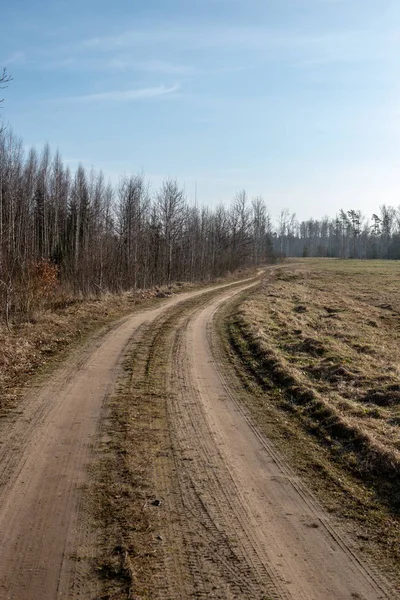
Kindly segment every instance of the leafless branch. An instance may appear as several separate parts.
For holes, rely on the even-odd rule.
[[[5,89],[7,88],[9,83],[13,80],[13,77],[7,72],[7,68],[5,67],[4,67],[0,75],[0,89]],[[0,103],[2,103],[4,99],[0,99]]]

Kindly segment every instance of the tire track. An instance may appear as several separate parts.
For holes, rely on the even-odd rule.
[[[160,391],[164,390],[167,412],[169,436],[163,446],[170,449],[156,467],[155,486],[163,504],[159,510],[164,550],[163,561],[158,570],[162,574],[158,578],[154,596],[164,600],[168,598],[288,598],[279,580],[262,560],[262,551],[256,547],[241,507],[237,506],[237,490],[220,454],[216,450],[214,440],[210,437],[199,400],[189,378],[189,366],[185,344],[185,334],[189,321],[204,307],[197,305],[166,320],[151,343],[152,347],[150,365],[147,369],[149,382],[153,383],[156,372]]]
[[[324,516],[318,502],[311,492],[302,484],[301,480],[284,460],[274,446],[258,429],[249,413],[233,392],[229,377],[222,366],[222,354],[217,340],[215,336],[215,330],[211,325],[208,329],[209,342],[214,355],[219,358],[215,363],[226,392],[262,446],[279,468],[282,474],[291,484],[306,505],[320,527],[325,530],[327,537],[331,537],[344,553],[348,555],[349,560],[357,564],[362,575],[374,585],[383,598],[387,597],[385,590],[388,584],[378,570],[376,566],[361,560],[351,547],[351,542],[343,532],[333,526],[332,518]]]
[[[262,560],[263,553],[254,541],[246,514],[237,501],[238,491],[232,478],[210,432],[198,392],[191,384],[185,336],[189,319],[176,334],[174,350],[174,367],[172,373],[180,373],[181,377],[171,377],[170,385],[175,391],[170,421],[173,427],[177,455],[182,449],[186,440],[190,440],[191,447],[182,463],[178,476],[181,496],[186,499],[186,507],[200,527],[195,530],[196,537],[201,539],[204,547],[201,553],[196,547],[196,556],[192,563],[197,565],[203,561],[203,553],[218,573],[213,574],[212,581],[222,580],[222,595],[214,597],[261,598],[264,593],[270,598],[283,598],[287,597],[275,574]],[[203,565],[203,571],[210,569],[210,565]],[[209,590],[203,589],[203,593],[206,598]]]

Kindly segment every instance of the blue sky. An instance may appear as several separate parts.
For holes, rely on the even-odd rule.
[[[79,162],[102,170],[115,182],[120,174],[143,171],[156,187],[165,176],[178,177],[191,199],[197,183],[198,201],[211,205],[228,201],[239,190],[245,188],[250,196],[263,195],[274,217],[285,206],[302,218],[334,215],[339,208],[360,208],[369,216],[383,203],[400,205],[400,1],[392,0],[149,0],[141,2],[124,0],[18,0],[3,2],[1,8],[0,66],[7,66],[15,79],[4,93],[3,117],[27,145],[41,146],[46,140],[74,169]]]

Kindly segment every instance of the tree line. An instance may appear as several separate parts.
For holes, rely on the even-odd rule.
[[[222,204],[213,209],[188,201],[184,188],[174,179],[166,179],[157,191],[153,191],[143,174],[125,176],[115,185],[107,182],[102,172],[89,171],[81,165],[73,172],[64,163],[58,151],[53,153],[47,144],[40,154],[33,148],[26,152],[22,142],[9,128],[0,127],[0,310],[8,321],[10,315],[19,313],[28,315],[36,302],[57,290],[77,296],[167,285],[177,281],[206,281],[243,267],[257,266],[280,257],[315,257],[400,259],[400,208],[383,205],[369,219],[358,210],[340,210],[335,218],[312,219],[300,221],[286,209],[281,210],[277,223],[273,225],[264,201],[261,197],[249,199],[245,191],[238,192],[228,207]],[[0,75],[0,90],[12,79],[4,70]]]
[[[287,209],[282,210],[273,233],[273,243],[274,251],[281,256],[304,257],[321,257],[375,259],[400,259],[400,206],[396,208],[383,204],[376,213],[372,214],[370,218],[364,215],[358,210],[353,209],[347,210],[341,209],[335,218],[325,217],[321,219],[297,220],[295,214],[291,214]]]
[[[25,153],[21,140],[7,128],[0,132],[0,293],[3,306],[8,315],[23,310],[22,299],[27,289],[39,291],[35,279],[42,278],[45,285],[56,277],[58,286],[76,295],[86,295],[105,291],[118,292],[134,288],[146,288],[168,284],[174,281],[190,281],[209,280],[240,268],[258,265],[272,259],[272,227],[270,217],[262,197],[249,200],[244,191],[238,193],[228,208],[222,204],[213,209],[189,202],[183,189],[175,179],[166,179],[158,190],[152,192],[143,174],[122,177],[117,185],[111,185],[101,172],[88,171],[80,164],[74,173],[63,162],[59,152],[52,153],[47,144],[40,154],[33,148]]]

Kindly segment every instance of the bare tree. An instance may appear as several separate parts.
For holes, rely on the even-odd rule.
[[[178,247],[177,240],[183,224],[185,199],[183,190],[179,188],[179,186],[176,180],[168,179],[164,181],[161,189],[156,197],[156,202],[158,215],[161,225],[161,229],[163,238],[163,264],[166,281],[170,283],[172,278],[174,265],[174,255]]]
[[[392,257],[391,246],[391,238],[393,233],[393,229],[395,222],[396,212],[394,208],[384,204],[380,206],[381,220],[381,227],[382,249],[384,255],[383,258],[389,259]]]
[[[255,265],[259,265],[267,260],[271,257],[271,221],[264,201],[262,197],[257,197],[252,200],[252,232],[253,254],[253,261]]]
[[[351,227],[350,226],[351,233],[353,240],[353,254],[352,258],[357,258],[357,239],[360,234],[361,218],[360,211],[352,209],[347,212],[347,216],[348,215]]]

